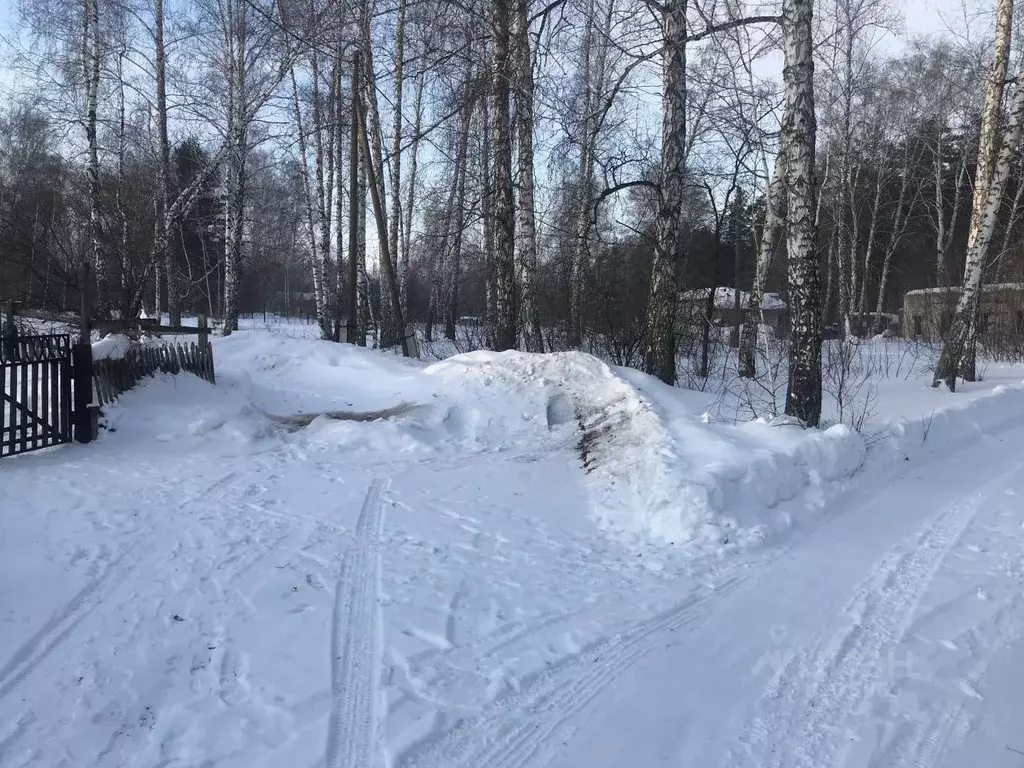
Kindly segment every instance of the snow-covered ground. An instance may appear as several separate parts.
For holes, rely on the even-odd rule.
[[[317,340],[299,324],[267,323],[215,341],[218,387],[186,375],[149,379],[106,410],[101,439],[0,461],[0,766],[417,766],[421,768],[505,766],[904,766],[1021,765],[1024,560],[1024,368],[990,366],[983,381],[951,394],[930,388],[926,373],[898,343],[874,342],[857,353],[891,362],[869,365],[872,407],[860,433],[843,424],[812,433],[773,418],[736,422],[722,416],[739,410],[733,389],[687,392],[579,353],[539,356],[477,352],[430,364]]]

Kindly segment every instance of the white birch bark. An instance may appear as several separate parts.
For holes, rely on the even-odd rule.
[[[808,426],[818,426],[821,410],[821,354],[819,266],[815,246],[815,151],[816,129],[814,100],[812,23],[813,19],[813,0],[785,0],[783,12],[784,54],[785,60],[786,119],[783,129],[788,152],[786,174],[787,200],[787,243],[791,329],[789,377],[785,412]]]
[[[493,286],[495,313],[495,329],[494,348],[498,351],[515,349],[518,339],[518,319],[514,255],[515,231],[514,191],[512,173],[512,135],[510,113],[510,85],[512,77],[511,0],[490,0],[492,37],[491,66],[492,197],[493,243]]]
[[[961,293],[951,327],[944,341],[935,372],[935,383],[945,382],[951,390],[955,389],[957,373],[973,375],[973,347],[976,324],[975,318],[982,291],[982,276],[991,240],[1001,205],[1014,154],[1019,149],[1024,111],[1024,89],[1021,85],[1024,74],[1022,67],[1010,107],[1008,121],[1003,131],[998,153],[993,163],[987,189],[976,188],[968,237],[965,270]],[[979,167],[984,154],[990,154],[995,139],[983,122],[981,143],[979,147]],[[1002,88],[1002,79],[997,83],[995,78],[990,78],[990,86]],[[997,20],[1003,16],[1002,5],[1010,0],[1001,0]],[[991,119],[998,120],[998,109]],[[964,370],[965,360],[970,370]],[[993,71],[999,64],[993,63]],[[990,101],[987,93],[986,104]]]
[[[409,267],[408,262],[410,256],[413,224],[413,213],[416,201],[422,122],[424,109],[423,104],[423,99],[425,84],[425,71],[421,70],[416,79],[416,94],[414,100],[414,121],[410,154],[411,155],[405,205],[403,210],[404,218],[402,230],[401,265],[398,272],[406,278],[401,281],[402,300],[403,307],[407,307],[408,271]]]
[[[158,133],[158,172],[156,196],[157,207],[156,226],[156,238],[158,242],[169,242],[170,233],[166,231],[167,224],[166,217],[170,201],[171,174],[170,145],[168,134],[168,114],[166,80],[166,49],[164,35],[165,13],[163,0],[154,0],[154,52],[156,103],[156,114]],[[180,326],[182,313],[180,276],[175,257],[176,251],[174,247],[164,246],[158,257],[163,262],[169,322],[172,327]]]
[[[667,0],[663,7],[663,30],[664,36],[662,118],[661,176],[656,243],[653,259],[646,317],[647,330],[644,352],[644,371],[674,385],[676,378],[676,318],[678,298],[678,276],[685,254],[685,237],[683,211],[685,188],[687,72],[686,74],[686,0]]]
[[[786,148],[782,146],[776,156],[773,174],[766,194],[765,217],[758,245],[754,277],[740,333],[739,350],[739,376],[753,379],[756,375],[756,352],[758,328],[762,321],[762,303],[775,253],[780,243],[784,228],[785,181],[786,177]]]
[[[387,220],[387,201],[384,178],[383,143],[382,126],[377,96],[377,84],[372,41],[372,15],[371,0],[363,0],[361,14],[361,53],[363,85],[361,95],[364,112],[362,116],[369,146],[369,155],[364,161],[365,169],[375,169],[373,180],[367,171],[366,178],[367,184],[374,184],[374,189],[368,188],[371,201],[378,197]],[[394,306],[389,291],[383,283],[380,295],[380,312],[377,335],[377,343],[380,348],[390,348],[400,340],[400,330],[397,326],[396,319],[401,309]]]
[[[570,348],[577,348],[581,346],[584,334],[586,297],[586,282],[590,259],[591,213],[594,168],[593,123],[595,119],[595,84],[593,80],[593,53],[596,18],[596,2],[589,0],[584,15],[584,25],[580,65],[580,87],[582,94],[582,119],[580,131],[580,149],[578,175],[576,180],[575,225],[569,291],[569,330],[567,342]]]
[[[89,214],[89,256],[95,271],[97,294],[93,303],[94,311],[101,317],[108,317],[111,309],[110,284],[111,278],[108,258],[102,246],[101,197],[101,186],[98,147],[98,102],[102,48],[100,24],[99,0],[83,0],[83,14],[82,61],[85,89],[85,125],[87,144],[87,160],[86,173],[88,184]]]
[[[407,0],[399,0],[397,12],[395,38],[393,115],[390,178],[392,194],[389,228],[389,248],[395,265],[396,275],[400,288],[399,292],[401,307],[404,311],[405,262],[406,256],[403,251],[403,243],[401,238],[402,208],[401,183],[402,179],[401,167],[402,155],[404,78],[405,60],[405,35]]]
[[[516,0],[515,29],[515,62],[517,81],[515,95],[519,182],[518,215],[516,234],[516,268],[520,294],[519,316],[523,350],[543,353],[543,343],[535,296],[536,285],[537,255],[534,186],[534,85],[533,60],[529,35],[529,0]]]

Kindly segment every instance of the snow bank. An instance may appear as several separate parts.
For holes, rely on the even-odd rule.
[[[161,347],[168,343],[173,343],[179,339],[174,338],[166,339],[158,337],[145,336],[140,339],[134,339],[124,334],[111,333],[104,336],[99,340],[92,343],[93,360],[110,359],[123,359],[132,347]]]
[[[125,357],[133,342],[128,336],[121,334],[108,334],[92,345],[93,360],[112,359],[121,359]]]
[[[614,374],[629,386],[620,399],[582,415],[584,459],[595,495],[595,512],[605,528],[708,553],[751,547],[812,517],[861,473],[875,484],[934,453],[944,454],[1024,423],[1024,384],[994,387],[990,393],[957,402],[947,392],[941,408],[926,416],[888,421],[860,434],[843,424],[823,430],[805,430],[782,419],[731,424],[713,422],[701,411],[705,401],[699,394],[672,387],[632,369],[615,369]]]
[[[761,541],[771,529],[790,525],[789,518],[770,515],[771,508],[808,490],[851,476],[864,462],[865,446],[861,437],[844,425],[814,433],[786,423],[771,424],[761,421],[737,425],[710,422],[698,406],[703,400],[634,370],[622,368],[613,372],[621,383],[622,396],[608,407],[598,406],[583,416],[585,461],[596,495],[595,513],[606,528],[712,553]]]
[[[717,309],[731,309],[735,307],[735,289],[728,287],[717,287],[715,291],[714,304]],[[765,310],[786,310],[786,304],[777,293],[765,292],[762,297],[761,306]],[[687,303],[707,302],[709,289],[692,289],[682,293],[682,300]],[[740,302],[741,308],[748,308],[750,293],[740,290]]]
[[[234,451],[253,450],[252,444],[270,439],[291,444],[300,450],[369,452],[384,461],[463,456],[470,452],[508,452],[510,461],[576,452],[593,515],[607,532],[681,547],[692,553],[714,553],[753,546],[815,514],[860,471],[888,474],[923,453],[946,450],[1024,420],[1024,386],[997,386],[991,394],[966,401],[928,389],[940,410],[924,418],[888,422],[863,435],[841,424],[822,431],[804,430],[783,420],[724,423],[709,418],[709,396],[669,386],[636,370],[611,367],[591,355],[575,352],[548,354],[472,352],[430,365],[352,346],[258,332],[240,332],[215,341],[219,386],[160,377],[125,396],[109,413],[122,434],[144,433],[159,441],[215,441]],[[118,408],[146,407],[146,417],[118,420]]]

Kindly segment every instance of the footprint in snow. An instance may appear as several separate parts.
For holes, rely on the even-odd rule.
[[[966,695],[972,698],[980,700],[983,698],[979,692],[966,681],[961,681],[960,686],[961,691]]]
[[[325,585],[321,577],[317,574],[306,574],[306,580],[307,584],[314,589],[319,591],[324,589]]]

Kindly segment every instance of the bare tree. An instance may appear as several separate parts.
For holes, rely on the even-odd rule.
[[[1012,0],[999,0],[996,17],[996,38],[993,61],[986,86],[985,104],[982,115],[978,160],[962,291],[951,326],[944,340],[942,350],[935,371],[934,383],[944,382],[954,391],[958,372],[968,380],[975,378],[974,342],[977,331],[976,317],[981,294],[983,269],[1001,205],[1012,158],[1020,143],[1021,124],[1024,119],[1024,89],[1019,84],[1023,71],[1019,76],[1005,129],[999,130],[1002,95],[1007,69],[1013,7]]]
[[[494,296],[493,345],[498,351],[515,348],[518,341],[518,320],[514,250],[515,240],[515,218],[512,167],[512,135],[510,115],[510,83],[512,79],[513,59],[511,28],[512,17],[511,0],[491,0],[490,5],[492,39],[490,96],[491,100],[490,130],[491,134],[491,209],[493,248],[491,256],[493,267],[492,291]]]
[[[686,184],[686,112],[687,90],[686,67],[686,0],[667,0],[663,7],[664,41],[662,138],[658,228],[652,268],[647,313],[647,337],[644,356],[644,370],[671,385],[676,379],[676,349],[677,275],[684,256],[685,233],[682,209]]]
[[[526,351],[543,352],[543,341],[536,304],[537,242],[535,213],[534,134],[534,65],[530,42],[529,0],[515,0],[515,27],[514,31],[516,87],[514,92],[518,159],[518,214],[516,234],[516,276],[519,288],[519,315],[518,324],[522,337],[522,346]]]
[[[815,147],[816,129],[814,99],[814,71],[812,34],[813,0],[786,0],[783,11],[786,101],[786,118],[783,128],[786,151],[787,225],[787,245],[791,323],[790,366],[785,412],[809,426],[817,426],[821,412],[821,351],[819,262],[815,248]]]

